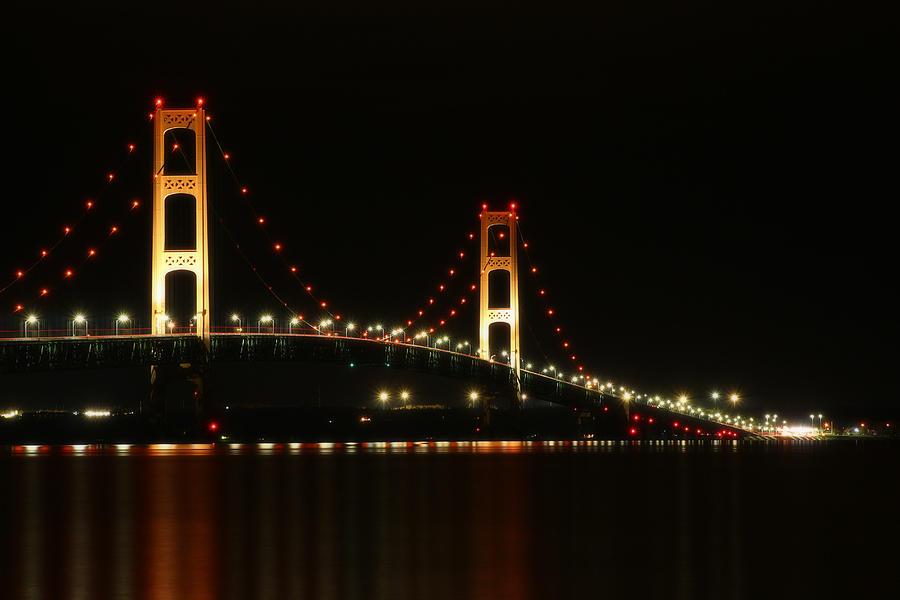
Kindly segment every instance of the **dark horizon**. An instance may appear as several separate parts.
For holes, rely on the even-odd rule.
[[[204,97],[215,128],[274,239],[334,309],[361,324],[401,324],[436,287],[458,250],[475,251],[467,241],[482,201],[501,209],[514,197],[539,276],[569,340],[590,372],[656,395],[701,397],[738,390],[744,414],[825,412],[843,417],[893,418],[893,299],[892,228],[880,212],[888,194],[897,91],[884,41],[887,23],[854,21],[808,6],[717,9],[696,3],[650,17],[638,8],[598,7],[568,14],[529,10],[460,10],[448,16],[400,3],[379,13],[355,14],[337,9],[222,9],[185,14],[160,38],[151,29],[162,14],[69,7],[44,17],[47,27],[5,40],[7,55],[16,57],[5,105],[15,153],[0,251],[0,288],[74,220],[135,143],[138,152],[74,237],[46,264],[0,296],[0,330],[19,329],[15,303],[62,322],[78,309],[107,322],[120,310],[149,315],[150,124],[146,117],[158,95],[173,107]],[[298,311],[313,311],[309,299],[284,274],[224,170],[211,183],[227,226],[266,278]],[[213,268],[215,314],[260,314],[278,307],[218,229]],[[523,355],[564,362],[529,283],[523,289]],[[122,233],[68,282],[60,276],[110,224],[122,221]],[[454,337],[475,339],[475,312],[461,310]],[[137,196],[142,209],[126,219],[124,205]],[[53,292],[41,300],[35,292],[45,285]]]

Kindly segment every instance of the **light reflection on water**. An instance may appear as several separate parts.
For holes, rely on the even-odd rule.
[[[840,518],[863,497],[866,514],[895,515],[885,478],[866,476],[859,462],[895,473],[897,450],[864,452],[807,442],[771,446],[734,442],[587,441],[398,442],[17,446],[0,450],[0,473],[6,492],[0,496],[4,544],[0,561],[0,596],[15,598],[386,598],[709,597],[743,597],[766,591],[765,582],[783,581],[779,592],[809,595],[817,584],[810,574],[836,568],[857,578],[880,568],[877,556],[860,561],[852,532],[858,516]]]
[[[715,451],[737,451],[741,444],[736,441],[704,441],[682,440],[656,441],[597,440],[561,441],[406,441],[287,443],[260,442],[256,443],[151,444],[147,445],[118,444],[114,445],[68,445],[64,446],[28,445],[13,446],[9,451],[14,455],[25,456],[69,455],[77,456],[94,455],[169,456],[210,456],[220,454],[254,454],[258,455],[309,454],[319,455],[364,453],[369,454],[435,454],[456,453],[479,454],[517,454],[521,453],[542,454],[558,452],[569,453],[585,453],[663,450],[670,453],[674,449],[687,452],[690,448],[702,448],[704,452]],[[794,442],[799,446],[805,442]]]

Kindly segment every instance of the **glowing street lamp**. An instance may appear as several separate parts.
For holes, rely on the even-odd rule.
[[[731,394],[729,398],[732,403],[733,407],[735,406],[739,399],[739,398],[738,394],[734,393],[736,394]]]
[[[401,391],[401,399],[405,402],[409,401],[410,396],[409,392],[404,390],[405,391]]]
[[[473,404],[478,400],[479,396],[479,394],[475,391],[471,391],[469,394],[469,399],[471,404]]]
[[[383,339],[383,335],[380,333],[383,331],[383,327],[379,324],[378,323],[375,327],[375,328],[379,333],[379,337],[382,337]]]
[[[115,322],[115,335],[118,336],[119,334],[119,328],[120,324],[123,324],[131,321],[127,314],[120,314],[117,318]]]
[[[714,409],[717,409],[717,401],[719,397],[719,396],[718,392],[713,392],[711,395],[712,398],[714,402]]]
[[[347,324],[346,329],[345,337],[350,337],[351,333],[350,332],[356,329],[356,325],[352,322]]]
[[[236,330],[234,331],[239,332],[243,331],[242,330],[242,328],[241,317],[237,314],[232,314],[231,317],[231,321],[237,323]]]
[[[262,315],[258,321],[258,333],[261,333],[261,328],[263,323],[267,324],[271,322],[272,328],[272,333],[275,334],[275,322],[274,318],[270,315]]]
[[[295,326],[299,325],[299,319],[295,317],[296,318],[292,318],[289,322],[289,334],[292,333],[292,328]]]
[[[379,402],[383,405],[386,405],[389,400],[390,397],[387,391],[380,391],[378,394],[378,398]]]
[[[84,326],[84,335],[87,336],[88,334],[88,330],[87,319],[82,315],[80,314],[75,316],[72,322],[72,335],[74,338],[77,325],[78,326]]]
[[[28,326],[30,325],[35,326],[39,324],[39,319],[34,315],[30,315],[25,319],[24,324],[24,337],[28,337]],[[39,329],[38,331],[38,337],[39,335]]]

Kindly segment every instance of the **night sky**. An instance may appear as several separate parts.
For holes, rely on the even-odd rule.
[[[458,251],[477,251],[467,240],[482,202],[501,209],[513,198],[519,203],[522,228],[557,321],[591,373],[652,393],[700,397],[737,390],[752,415],[772,410],[801,417],[815,409],[853,417],[895,415],[896,269],[891,205],[896,201],[897,82],[890,20],[826,10],[817,2],[746,3],[726,9],[688,0],[674,7],[652,2],[593,3],[591,8],[554,2],[528,6],[410,2],[360,9],[328,3],[248,8],[235,3],[86,7],[80,4],[23,15],[3,41],[7,160],[4,225],[0,237],[0,288],[77,218],[86,199],[98,198],[97,210],[46,264],[0,295],[0,329],[20,328],[16,302],[60,324],[81,309],[96,323],[110,322],[119,309],[149,321],[150,110],[157,95],[169,106],[190,105],[202,95],[241,182],[288,258],[336,311],[362,324],[401,324],[435,292]],[[313,317],[312,303],[273,258],[251,212],[210,154],[212,199],[248,258],[291,306]],[[279,307],[216,226],[213,309],[220,321],[234,309],[251,317]],[[524,277],[523,354],[536,362],[564,364],[563,353],[535,299],[536,285]],[[104,244],[97,259],[81,266],[83,252],[114,222],[122,234]],[[454,337],[475,340],[475,313],[469,308],[451,328]],[[121,166],[117,181],[100,196],[108,172]],[[143,200],[142,210],[123,218],[131,198]],[[72,281],[61,280],[68,265],[78,267]],[[129,142],[139,146],[131,160],[123,162]],[[474,281],[476,267],[468,261],[464,277]]]

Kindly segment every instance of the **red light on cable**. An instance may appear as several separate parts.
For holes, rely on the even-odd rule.
[[[217,423],[213,421],[209,423],[208,427],[210,431],[217,431],[219,427]]]
[[[71,270],[65,270],[64,275],[65,278],[69,278],[73,275],[73,271]]]
[[[464,296],[460,301],[461,304],[465,304],[467,301],[467,300]]]
[[[67,226],[65,227],[64,228],[64,234],[67,235],[71,232],[71,228]]]
[[[291,265],[290,270],[292,273],[296,273],[297,272],[297,268],[296,266],[292,266]]]
[[[248,190],[247,189],[246,187],[245,187],[241,189],[241,192],[244,194],[246,194]]]
[[[630,431],[631,434],[634,435],[637,433],[636,429],[635,428],[631,428]]]
[[[199,106],[203,106],[204,102],[204,98],[202,97],[198,97],[197,101],[197,105]]]
[[[532,267],[531,271],[532,273],[536,273],[537,272],[537,268],[536,267]]]
[[[488,206],[485,202],[483,205],[482,203],[482,210],[487,210]]]
[[[439,291],[443,291],[445,287],[444,284],[440,284],[439,287]]]
[[[528,248],[529,244],[528,242],[523,242],[523,246],[524,248]]]
[[[85,204],[87,210],[90,210],[93,206],[94,203],[91,201],[87,201]]]
[[[443,320],[442,319],[439,323],[440,326],[444,326],[446,322]]]
[[[555,312],[551,309],[548,309],[547,312],[547,314],[552,316],[554,313]]]
[[[476,284],[472,284],[471,286],[471,290],[476,290]]]
[[[115,174],[111,173],[107,175],[110,182],[114,179],[114,175]]]
[[[88,252],[88,256],[91,257],[95,256],[96,252],[94,249],[89,249]]]
[[[47,295],[49,292],[49,290],[45,288],[40,291],[40,295],[43,296]]]
[[[515,210],[517,208],[517,204],[515,202],[511,202],[513,203],[510,203],[510,208],[511,210]]]
[[[24,276],[24,272],[20,270],[16,272],[16,276],[17,278],[21,278]]]
[[[224,158],[225,160],[229,160],[230,158],[230,154],[228,153],[224,153]]]
[[[456,314],[456,310],[455,309],[451,309],[449,314],[451,315],[449,316],[454,316]]]
[[[474,233],[470,233],[469,235],[469,239],[474,239]]]
[[[434,299],[433,298],[429,298],[428,302],[430,303],[428,304],[432,304],[434,303]]]
[[[454,269],[450,269],[449,271],[449,275],[451,276],[455,275],[455,271]]]
[[[133,152],[135,148],[135,145],[133,144],[129,144],[128,147],[129,152]]]
[[[162,98],[157,97],[155,100],[155,104],[157,107],[161,107],[163,105],[163,101]]]
[[[424,312],[424,311],[420,309],[419,311],[418,309],[418,316],[423,316]]]
[[[306,291],[308,292],[312,292],[312,286],[306,286]]]
[[[177,150],[179,148],[179,144],[178,143],[174,143],[173,146],[173,150]]]
[[[45,257],[48,255],[48,251],[46,250],[41,250],[40,255],[41,253],[41,257]]]
[[[134,200],[132,203],[132,209],[137,208],[140,204],[141,203],[137,200]]]
[[[258,223],[262,225],[263,224],[265,223],[265,219],[264,217],[260,217],[259,219],[258,217]]]
[[[19,304],[17,304],[14,309],[14,312],[18,312],[24,309],[23,305]]]
[[[276,251],[280,251],[282,248],[282,247],[280,243],[276,243],[275,245],[274,243],[274,248]]]
[[[505,237],[505,233],[504,232],[500,232],[498,235],[499,238],[502,239]]]
[[[327,302],[323,301],[320,304],[320,305],[322,308],[326,308],[327,306]]]

